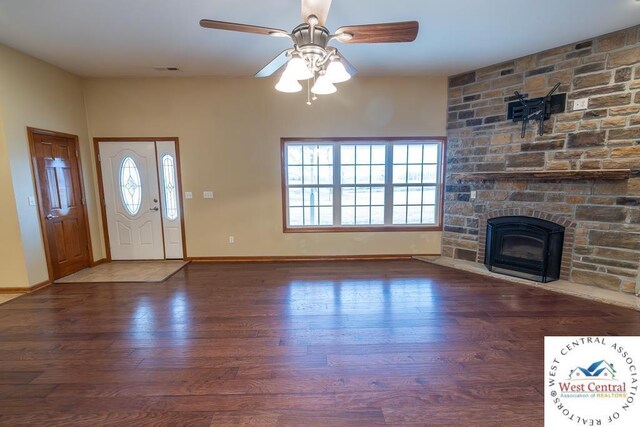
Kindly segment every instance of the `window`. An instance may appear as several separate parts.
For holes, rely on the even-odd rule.
[[[134,161],[131,157],[125,157],[122,162],[120,168],[120,190],[124,208],[132,215],[136,215],[140,210],[142,198],[142,189],[140,175],[137,167]]]
[[[162,180],[164,189],[165,201],[165,215],[168,220],[175,220],[178,216],[178,208],[176,182],[175,161],[172,155],[168,154],[164,154],[161,159],[162,171]]]
[[[393,149],[393,207],[392,224],[436,224],[436,198],[439,173],[439,148],[437,144],[394,144]]]
[[[385,145],[375,144],[345,144],[340,146],[341,192],[341,218],[340,225],[346,226],[359,225],[384,225],[385,221],[384,207],[385,203],[386,149]]]
[[[419,138],[352,139],[305,140],[283,139],[283,187],[285,231],[354,231],[440,229],[444,138]]]
[[[333,211],[333,160],[334,146],[327,144],[305,144],[303,145],[292,145],[287,148],[288,199],[290,204],[290,226],[330,226],[334,224]]]

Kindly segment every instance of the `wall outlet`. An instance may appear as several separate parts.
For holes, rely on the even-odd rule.
[[[34,196],[28,196],[28,202],[29,206],[34,206],[36,205],[36,201]]]
[[[589,98],[580,98],[582,99],[578,99],[574,100],[573,106],[573,110],[575,111],[580,110],[586,110],[588,107],[589,102]]]
[[[185,199],[192,199],[193,197],[193,193],[191,192],[185,192]]]
[[[213,192],[211,191],[204,191],[203,194],[203,198],[206,199],[212,199],[213,197]]]
[[[235,238],[234,236],[230,236],[228,237],[228,241],[230,244],[234,244],[235,242]]]
[[[477,197],[477,191],[475,190],[471,190],[470,193],[470,199],[475,200]]]

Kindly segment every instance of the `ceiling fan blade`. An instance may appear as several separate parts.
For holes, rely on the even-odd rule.
[[[420,24],[416,21],[405,21],[407,22],[389,23],[349,26],[341,27],[336,30],[337,40],[344,43],[387,43],[410,42],[414,41],[417,36]],[[339,36],[342,34],[349,34],[353,37],[343,36]]]
[[[283,51],[270,62],[255,75],[255,77],[267,77],[272,75],[282,67],[289,61],[290,57],[290,53],[292,49],[287,49]]]
[[[317,25],[324,26],[328,15],[332,0],[301,0],[301,16],[303,22],[307,22],[310,15],[315,15],[319,21]]]
[[[202,19],[199,24],[205,28],[242,32],[265,35],[280,36],[289,36],[289,33],[283,30],[265,27],[242,24],[204,19]]]

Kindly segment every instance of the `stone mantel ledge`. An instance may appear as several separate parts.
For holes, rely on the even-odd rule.
[[[501,274],[489,271],[484,265],[474,262],[438,256],[416,256],[415,259],[425,262],[495,278],[502,280],[534,287],[590,300],[609,304],[640,311],[640,297],[636,295],[580,284],[564,280],[559,280],[547,283],[542,283]]]
[[[496,181],[505,180],[527,181],[536,180],[623,180],[628,179],[637,172],[630,169],[596,169],[592,170],[524,170],[499,172],[453,173],[450,178],[457,181],[483,181],[494,180]]]

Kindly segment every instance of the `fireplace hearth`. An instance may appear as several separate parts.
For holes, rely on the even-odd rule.
[[[528,279],[545,283],[560,279],[560,273],[565,227],[549,221],[537,218],[524,216],[504,216],[487,220],[487,231],[485,257],[485,264],[490,271]]]

